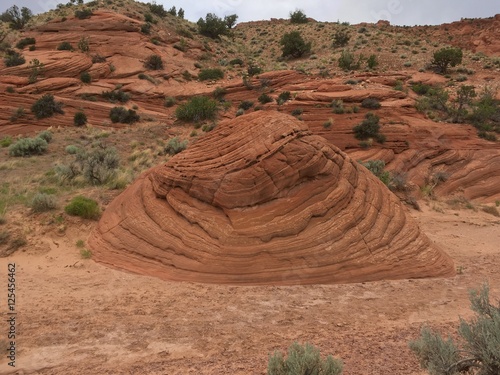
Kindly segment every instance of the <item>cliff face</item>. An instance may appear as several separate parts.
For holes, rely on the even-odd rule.
[[[290,116],[273,112],[256,112],[225,123],[187,150],[145,174],[122,194],[109,206],[89,242],[96,260],[111,266],[170,280],[238,284],[304,284],[354,282],[387,279],[454,275],[454,269],[452,261],[431,243],[405,211],[399,200],[371,173],[323,138],[312,134],[304,124]]]

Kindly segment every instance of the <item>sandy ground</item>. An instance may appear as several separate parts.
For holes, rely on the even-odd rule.
[[[346,375],[357,374],[423,374],[408,347],[407,342],[417,337],[422,325],[427,324],[443,332],[454,332],[460,316],[470,317],[468,290],[489,281],[493,299],[500,299],[500,219],[482,212],[470,210],[457,210],[432,202],[423,205],[423,212],[411,212],[431,239],[440,245],[451,255],[460,271],[455,277],[447,279],[403,280],[356,284],[279,287],[240,287],[168,282],[109,269],[90,260],[82,259],[75,245],[76,240],[86,238],[93,224],[79,224],[68,229],[63,237],[50,232],[35,246],[0,260],[0,310],[4,315],[0,327],[0,342],[5,346],[8,328],[5,316],[7,301],[7,263],[16,263],[17,352],[15,368],[9,367],[4,354],[1,358],[0,373],[37,374],[265,374],[269,352],[284,350],[294,341],[309,342],[320,348],[323,354],[329,353],[344,360]]]

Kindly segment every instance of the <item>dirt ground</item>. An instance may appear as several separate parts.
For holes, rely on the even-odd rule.
[[[447,279],[403,280],[341,285],[242,287],[167,282],[107,268],[90,260],[82,259],[74,242],[86,238],[93,224],[81,224],[68,228],[62,238],[53,233],[41,238],[38,244],[0,260],[1,312],[6,315],[7,263],[16,263],[17,353],[15,368],[9,367],[5,355],[1,357],[0,374],[13,374],[265,374],[269,354],[276,350],[285,351],[293,341],[308,342],[320,348],[323,354],[332,354],[344,361],[346,375],[365,374],[424,375],[406,343],[417,336],[422,326],[426,324],[442,332],[454,332],[460,317],[471,317],[467,291],[489,281],[492,299],[500,298],[499,256],[500,252],[500,219],[483,212],[465,209],[455,210],[444,204],[432,202],[422,204],[423,212],[411,211],[429,237],[451,255],[459,271],[455,277]],[[4,346],[8,328],[5,316],[0,325],[0,340]]]

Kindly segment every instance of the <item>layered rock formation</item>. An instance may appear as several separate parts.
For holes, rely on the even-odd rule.
[[[449,257],[434,246],[406,213],[398,199],[371,173],[323,138],[312,134],[306,125],[290,116],[274,112],[255,112],[222,124],[211,133],[165,164],[149,171],[110,204],[89,241],[96,260],[110,266],[171,280],[216,283],[249,284],[301,284],[355,282],[385,279],[448,276],[455,274],[453,264]]]

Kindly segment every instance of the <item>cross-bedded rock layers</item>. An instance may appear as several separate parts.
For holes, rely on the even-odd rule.
[[[215,283],[244,284],[303,284],[356,282],[386,279],[450,276],[454,274],[453,262],[446,254],[432,244],[406,212],[399,200],[370,172],[320,136],[312,135],[307,126],[293,117],[275,112],[259,111],[222,124],[183,152],[146,173],[109,205],[89,241],[95,260],[110,266],[170,280]]]

